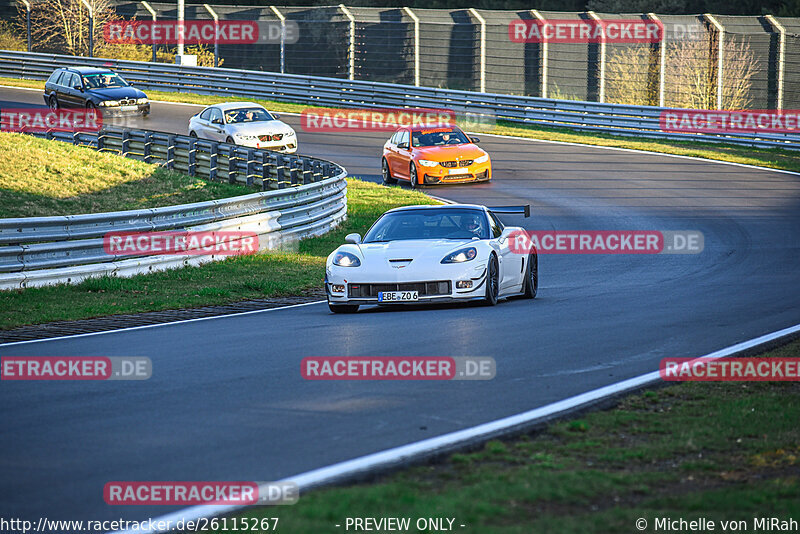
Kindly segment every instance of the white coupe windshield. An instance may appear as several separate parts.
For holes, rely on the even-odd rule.
[[[272,121],[274,119],[270,113],[261,108],[253,107],[249,108],[238,108],[224,111],[226,122],[228,124],[232,124],[256,122]]]
[[[471,239],[475,237],[486,240],[489,236],[489,230],[485,215],[482,211],[471,209],[457,209],[450,208],[438,210],[424,209],[407,210],[388,213],[382,216],[368,231],[363,241],[365,243],[384,242],[398,240],[429,239]]]

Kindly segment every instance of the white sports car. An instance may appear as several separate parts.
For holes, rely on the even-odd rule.
[[[279,120],[279,116],[266,110],[263,106],[249,102],[231,102],[208,106],[190,118],[188,128],[190,136],[205,139],[256,148],[271,150],[291,154],[296,152],[298,147],[296,132],[287,124]]]
[[[439,205],[434,206],[408,206],[387,211],[372,226],[363,238],[358,234],[348,234],[346,242],[329,255],[326,262],[325,285],[330,310],[337,313],[354,313],[360,305],[460,301],[481,299],[490,305],[496,304],[499,298],[520,294],[535,299],[538,287],[538,262],[536,252],[518,254],[511,249],[509,236],[524,229],[518,227],[504,227],[496,213],[521,214],[529,216],[529,206],[494,208],[476,205]]]

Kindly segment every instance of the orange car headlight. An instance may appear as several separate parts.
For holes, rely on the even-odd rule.
[[[489,156],[488,154],[484,154],[484,155],[479,157],[474,160],[474,163],[478,163],[479,164],[487,162],[489,160]]]
[[[417,162],[421,165],[425,167],[434,167],[440,164],[439,163],[439,162],[429,160],[421,159]]]

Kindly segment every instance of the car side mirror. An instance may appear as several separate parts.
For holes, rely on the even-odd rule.
[[[273,118],[277,120],[280,119],[280,115],[275,113],[272,113]]]
[[[402,149],[407,149],[409,148],[409,144],[406,142],[402,142],[404,143],[398,143],[397,148]]]
[[[478,143],[480,142],[480,138],[476,137],[471,137],[470,139],[472,143]]]
[[[360,244],[362,239],[361,235],[358,233],[352,233],[347,235],[346,234],[345,241],[347,243],[356,244]]]
[[[211,120],[212,124],[217,124],[221,125],[222,123],[222,119],[216,118],[216,119]]]
[[[83,87],[81,85],[77,85],[73,87],[76,90],[83,92]]]

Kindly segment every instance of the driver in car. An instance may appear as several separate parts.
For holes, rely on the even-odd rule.
[[[469,215],[465,216],[462,224],[462,228],[469,233],[473,234],[476,237],[481,237],[482,231],[482,225],[479,216],[474,214]]]

